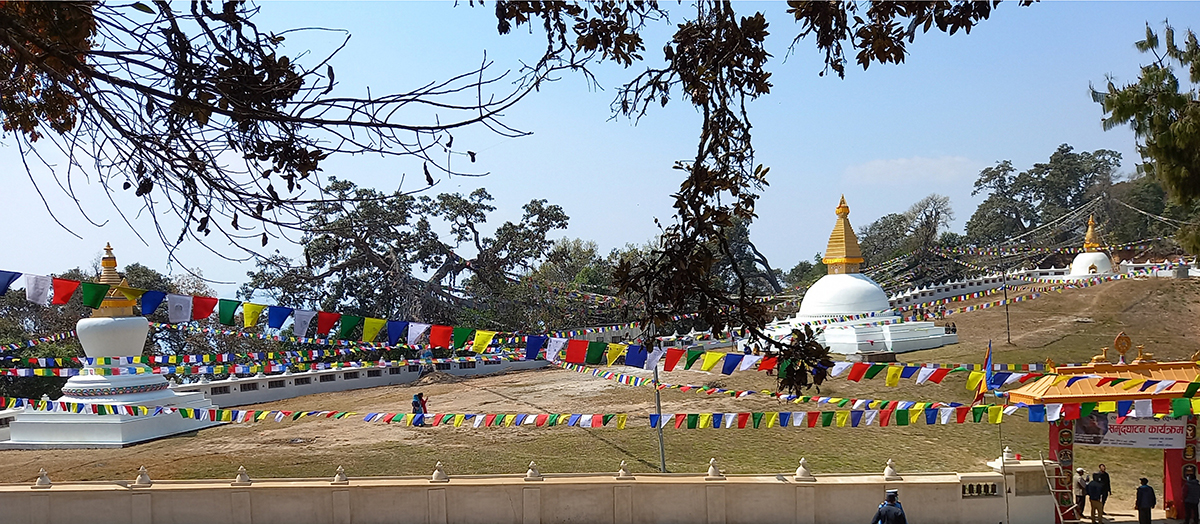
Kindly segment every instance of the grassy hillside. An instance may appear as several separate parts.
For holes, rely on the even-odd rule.
[[[566,428],[411,428],[349,420],[304,419],[294,422],[229,425],[120,450],[0,451],[0,482],[31,482],[40,466],[55,480],[133,479],[137,467],[145,464],[156,478],[231,478],[240,464],[256,477],[331,476],[339,464],[352,476],[427,474],[436,460],[445,462],[450,473],[521,473],[530,460],[537,460],[543,472],[614,471],[622,459],[636,472],[658,470],[657,436],[646,425],[644,415],[653,410],[653,389],[627,386],[569,371],[550,369],[467,380],[429,381],[421,384],[309,396],[257,406],[253,409],[407,411],[414,392],[425,391],[434,412],[622,412],[643,415],[626,430]],[[1016,304],[1011,309],[1012,345],[1006,344],[1003,307],[950,316],[959,327],[960,345],[902,355],[905,362],[980,362],[988,339],[993,341],[997,363],[1030,363],[1052,358],[1059,363],[1086,361],[1122,330],[1162,360],[1185,359],[1200,348],[1195,319],[1200,309],[1200,281],[1154,280],[1120,281]],[[670,471],[704,472],[709,457],[716,457],[728,472],[790,471],[805,456],[814,472],[882,471],[887,458],[895,459],[901,471],[979,471],[1007,445],[1028,457],[1046,449],[1047,427],[1014,417],[1001,426],[978,424],[898,427],[731,430],[666,430],[666,458]],[[879,399],[969,401],[964,374],[953,374],[941,385],[914,385],[911,379],[894,388],[885,387],[882,378],[855,383],[836,378],[821,388],[821,394]],[[1103,459],[1112,471],[1120,507],[1130,500],[1139,475],[1161,481],[1161,451],[1079,447],[1076,460],[1090,469]],[[662,393],[665,412],[789,411],[819,409],[810,405],[786,405],[759,396],[740,399],[669,390]],[[746,371],[729,376],[691,371],[666,372],[664,382],[720,385],[740,389],[770,389],[773,377]]]

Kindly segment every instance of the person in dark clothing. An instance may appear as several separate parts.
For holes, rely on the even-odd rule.
[[[1092,479],[1087,485],[1086,490],[1091,509],[1090,517],[1093,524],[1100,524],[1103,520],[1103,512],[1104,508],[1103,495],[1103,486],[1099,479],[1100,475],[1097,473],[1092,475]]]
[[[1099,464],[1099,471],[1097,474],[1103,490],[1102,493],[1102,502],[1106,503],[1108,497],[1111,493],[1111,482],[1105,464]]]
[[[903,508],[899,505],[897,493],[893,491],[889,491],[885,501],[878,509],[873,518],[871,519],[870,524],[907,524],[906,518]]]
[[[419,393],[413,396],[412,405],[412,413],[415,415],[426,415],[426,405],[425,400],[423,397],[423,393]],[[423,419],[420,424],[413,423],[418,426],[424,426]],[[414,417],[414,423],[415,421],[416,417]]]
[[[1185,483],[1184,490],[1184,513],[1185,515],[1184,524],[1200,524],[1200,511],[1197,510],[1200,505],[1200,484],[1195,475],[1189,475]]]
[[[1151,524],[1151,509],[1157,504],[1155,494],[1153,488],[1148,485],[1148,479],[1143,477],[1139,479],[1140,483],[1136,491],[1136,499],[1135,506],[1138,512],[1138,520],[1139,524]]]

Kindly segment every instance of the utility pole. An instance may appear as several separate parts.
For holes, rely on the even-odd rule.
[[[667,473],[663,428],[665,422],[662,418],[661,397],[659,386],[659,378],[658,363],[656,362],[653,369],[655,404],[659,422],[657,428],[658,445],[660,458],[660,469],[661,473]],[[651,320],[647,332],[649,335],[645,338],[651,351],[656,350],[658,342],[655,337],[655,325]]]
[[[1004,270],[1004,282],[1003,286],[1005,306],[1006,327],[1007,341],[1007,345],[1012,345],[1011,338],[1011,331],[1009,313],[1008,291],[1007,274],[1007,270]]]

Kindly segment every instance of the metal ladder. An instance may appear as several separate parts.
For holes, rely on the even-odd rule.
[[[1074,480],[1069,471],[1065,475],[1059,461],[1047,460],[1039,450],[1039,457],[1050,492],[1055,502],[1054,506],[1056,510],[1057,522],[1064,524],[1091,522],[1090,518],[1082,519],[1076,518],[1076,500],[1072,488]],[[1062,505],[1063,500],[1070,501],[1069,505]],[[1079,508],[1079,514],[1082,515],[1085,508]],[[1064,489],[1059,487],[1060,484],[1068,487]]]

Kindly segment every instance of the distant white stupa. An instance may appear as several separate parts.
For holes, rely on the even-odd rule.
[[[1099,276],[1106,276],[1114,274],[1114,268],[1109,256],[1100,250],[1101,246],[1097,240],[1094,228],[1095,226],[1094,217],[1090,216],[1084,242],[1084,251],[1078,254],[1071,263],[1068,278],[1073,279],[1087,278]]]

